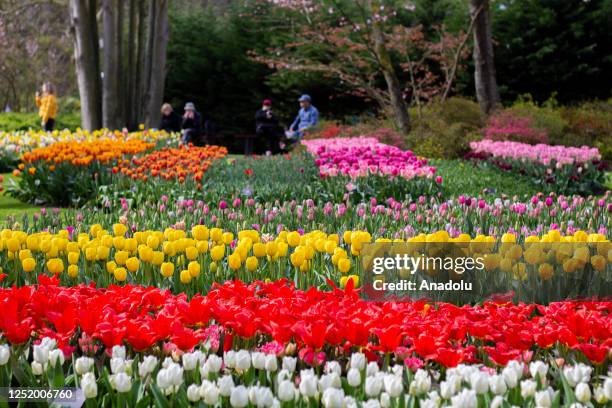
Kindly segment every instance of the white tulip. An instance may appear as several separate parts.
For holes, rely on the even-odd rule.
[[[182,363],[184,370],[188,371],[192,371],[195,370],[198,364],[199,360],[198,355],[194,353],[184,353],[182,356]]]
[[[231,392],[234,387],[234,384],[233,379],[231,375],[226,375],[218,379],[217,383],[219,390],[220,394],[225,397],[226,397],[230,396]]]
[[[367,376],[365,380],[365,394],[370,397],[377,397],[380,393],[382,389],[383,384],[380,376]]]
[[[439,408],[439,406],[438,402],[430,399],[425,399],[420,401],[420,408]]]
[[[205,403],[208,405],[216,405],[219,399],[219,393],[220,395],[219,389],[215,384],[205,379],[200,387],[200,395]]]
[[[521,391],[521,396],[524,398],[528,398],[534,396],[536,391],[537,386],[536,382],[530,379],[526,379],[528,380],[521,381],[520,385]]]
[[[498,395],[494,397],[490,404],[490,408],[502,408],[503,406],[504,400],[502,396]]]
[[[385,390],[388,395],[393,398],[397,398],[401,395],[403,391],[403,387],[402,378],[397,376],[393,374],[386,374],[383,381]]]
[[[574,366],[566,366],[563,370],[563,374],[570,385],[570,386],[574,387],[581,382],[588,383],[591,377],[592,367],[580,363]]]
[[[502,374],[501,374],[508,388],[515,388],[518,384],[520,377],[517,373],[515,369],[512,368],[507,366],[502,370]]]
[[[299,385],[299,389],[301,394],[306,397],[314,397],[317,392],[317,378],[313,375],[304,375],[302,374],[300,378],[301,380]],[[305,370],[301,372],[304,373]]]
[[[75,360],[75,370],[77,374],[82,375],[86,373],[90,372],[95,362],[93,358],[82,356],[84,357],[80,357]]]
[[[391,398],[389,394],[385,392],[382,392],[380,396],[380,406],[383,408],[390,408],[391,406]]]
[[[112,349],[112,357],[114,358],[118,358],[125,359],[126,357],[126,350],[124,346],[115,345]]]
[[[440,384],[440,394],[442,398],[446,399],[450,399],[455,393],[454,384],[451,382],[446,381],[442,381]]]
[[[264,408],[271,407],[274,401],[274,396],[269,388],[263,387],[255,386],[248,389],[248,395],[250,403],[255,406],[259,408]]]
[[[242,385],[235,387],[231,390],[230,397],[230,402],[231,406],[237,408],[241,408],[247,406],[249,402],[248,393],[246,388]]]
[[[41,341],[40,345],[46,348],[50,351],[56,348],[57,346],[57,344],[56,340],[48,337],[44,337]]]
[[[140,377],[143,378],[145,377],[154,371],[158,363],[158,359],[154,356],[148,355],[143,358],[143,361],[140,362],[138,366],[138,372]]]
[[[411,390],[418,395],[424,394],[430,391],[431,385],[431,378],[428,373],[428,372],[422,369],[418,369],[415,374],[413,382],[411,384]]]
[[[116,374],[120,372],[124,372],[125,370],[125,361],[123,358],[119,357],[114,357],[110,359],[110,364],[111,372],[112,374]]]
[[[326,374],[321,376],[319,380],[319,387],[322,392],[326,389],[331,387],[336,388],[341,388],[341,380],[340,375],[334,372],[330,372],[332,373]]]
[[[249,369],[251,365],[251,356],[249,352],[245,350],[240,350],[236,353],[235,358],[235,369],[245,371]]]
[[[278,361],[276,356],[272,354],[268,354],[265,358],[265,362],[264,366],[265,370],[269,372],[273,372],[277,371],[278,367]]]
[[[591,399],[591,391],[589,385],[584,383],[580,383],[576,386],[575,391],[575,393],[576,397],[579,402],[586,403],[590,401]]]
[[[132,386],[132,382],[131,377],[124,372],[122,372],[115,374],[111,375],[109,379],[111,384],[116,391],[120,393],[125,393],[130,391]]]
[[[598,404],[604,404],[608,401],[604,393],[603,386],[602,388],[601,386],[594,389],[593,397]]]
[[[350,367],[359,370],[363,370],[365,367],[366,363],[366,359],[365,354],[361,353],[354,353],[351,355],[350,362]]]
[[[397,364],[391,367],[391,370],[393,374],[399,377],[403,377],[404,369],[405,368],[401,365]]]
[[[86,399],[92,398],[96,398],[98,391],[96,379],[93,373],[87,372],[82,376],[80,383],[81,389]]]
[[[253,352],[251,355],[252,360],[252,364],[255,369],[262,370],[265,368],[265,359],[266,357],[264,353],[260,352]]]
[[[162,363],[162,368],[167,368],[176,363],[175,362],[171,357],[166,357]]]
[[[537,407],[546,408],[550,408],[552,405],[552,400],[554,396],[554,394],[551,389],[547,389],[547,390],[536,391],[535,396],[535,402]]]
[[[208,356],[208,358],[205,363],[205,367],[206,367],[208,372],[213,373],[218,373],[220,370],[222,366],[223,360],[218,356],[213,354],[213,355]]]
[[[279,383],[285,380],[291,380],[292,378],[292,374],[288,371],[285,369],[281,369],[278,373],[276,379],[277,383]]]
[[[546,379],[546,375],[548,371],[548,365],[545,363],[541,361],[537,360],[537,361],[532,362],[529,367],[529,369],[531,376],[535,379],[540,378],[540,380]]]
[[[342,369],[340,365],[337,361],[328,361],[325,366],[325,371],[326,373],[330,373],[334,372],[338,374],[339,375],[341,375],[342,371]]]
[[[350,368],[347,374],[347,380],[348,384],[352,387],[358,387],[361,383],[361,374],[359,370],[355,368]]]
[[[525,370],[525,364],[516,360],[510,360],[506,366],[506,368],[513,370],[515,372],[518,379],[519,380],[521,379]]]
[[[487,392],[489,387],[488,379],[489,375],[481,371],[478,371],[471,374],[469,378],[470,386],[477,394],[483,394]]]
[[[489,383],[489,387],[494,394],[497,395],[504,395],[507,390],[507,386],[505,381],[502,375],[493,375],[488,378]]]
[[[236,353],[234,350],[230,350],[226,352],[225,351],[223,359],[225,364],[228,368],[234,368],[235,366]]]
[[[297,360],[298,359],[294,357],[285,356],[282,360],[282,368],[292,373],[293,372],[295,371]]]
[[[54,349],[49,352],[49,363],[51,367],[55,367],[58,362],[61,367],[63,365],[65,360],[64,355],[62,350],[58,349]]]
[[[344,398],[344,394],[343,390],[335,388],[328,388],[323,394],[321,399],[322,405],[326,408],[343,408]]]
[[[454,408],[477,408],[478,403],[476,394],[474,390],[468,389],[463,389],[461,392],[451,398],[451,406]]]
[[[375,362],[371,362],[367,364],[366,371],[366,376],[373,376],[379,372],[379,367],[377,363]]]
[[[381,408],[381,405],[379,400],[375,399],[369,399],[371,400],[367,400],[362,406],[364,408]]]
[[[358,408],[358,406],[356,400],[351,396],[345,396],[343,403],[344,408]]]
[[[9,346],[7,345],[0,345],[0,366],[7,364],[10,358],[11,350]]]
[[[196,402],[200,400],[200,394],[199,387],[195,384],[191,384],[187,389],[187,396],[188,400],[192,402]]]
[[[164,390],[171,387],[172,386],[168,370],[165,368],[163,368],[158,371],[156,378],[156,381],[157,385],[160,389]]]
[[[612,400],[612,377],[610,377],[608,376],[605,380],[603,386],[603,392],[605,396],[608,400]]]
[[[170,366],[166,369],[168,372],[169,377],[171,384],[172,385],[176,386],[180,386],[183,382],[183,369],[180,365],[175,363]]]
[[[34,361],[42,365],[46,364],[48,362],[49,354],[49,349],[43,345],[41,344],[39,345],[34,345],[33,348],[33,357]]]
[[[287,380],[284,380],[279,383],[278,388],[277,394],[279,399],[284,402],[286,401],[290,401],[294,400],[296,392],[295,386],[292,382]]]
[[[40,363],[36,361],[32,361],[31,366],[33,375],[38,376],[39,376],[43,374],[43,365]]]

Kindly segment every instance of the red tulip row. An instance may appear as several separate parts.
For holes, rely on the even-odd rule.
[[[564,358],[570,353],[598,364],[610,358],[612,342],[612,302],[559,302],[548,306],[487,303],[481,306],[458,307],[450,304],[429,305],[423,302],[398,302],[378,303],[362,301],[352,288],[325,292],[313,289],[306,291],[295,290],[287,281],[245,283],[235,281],[216,286],[206,296],[197,295],[191,299],[152,287],[128,286],[100,289],[90,286],[60,287],[52,279],[43,276],[39,285],[0,289],[0,332],[12,345],[22,344],[33,338],[53,337],[68,355],[78,346],[85,352],[84,348],[127,344],[137,351],[144,351],[158,345],[188,350],[210,338],[212,321],[222,328],[224,348],[272,340],[282,344],[295,343],[306,361],[314,363],[325,358],[325,352],[340,353],[357,350],[369,352],[372,356],[389,353],[401,358],[417,357],[446,366],[479,361],[503,365],[511,359],[526,359],[553,348]]]

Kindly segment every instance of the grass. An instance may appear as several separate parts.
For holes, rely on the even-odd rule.
[[[29,215],[33,214],[41,208],[29,204],[23,203],[7,195],[3,192],[0,192],[0,221],[4,221],[7,216],[15,216],[16,218],[20,218],[24,215]],[[7,174],[1,174],[4,178],[4,185],[6,186],[8,182],[15,178],[9,173]]]
[[[516,195],[520,197],[531,196],[537,193],[538,189],[527,180],[519,177],[511,173],[492,167],[487,168],[476,166],[468,162],[456,159],[458,160],[430,160],[431,164],[437,167],[437,174],[442,176],[444,189],[447,196],[469,195],[473,196],[482,195],[483,191],[492,196],[498,197],[503,194],[510,196]]]

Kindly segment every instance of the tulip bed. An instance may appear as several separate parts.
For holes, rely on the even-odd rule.
[[[48,204],[77,204],[77,208],[43,209],[32,217],[9,217],[0,228],[0,387],[76,387],[86,406],[349,407],[608,407],[612,402],[612,303],[607,298],[587,301],[566,300],[572,288],[584,286],[600,296],[612,287],[612,248],[610,238],[612,199],[609,191],[592,197],[567,194],[551,184],[543,193],[518,197],[491,190],[478,195],[449,194],[441,175],[426,159],[369,138],[309,140],[293,153],[276,157],[231,158],[223,147],[178,147],[165,135],[143,130],[136,132],[55,133],[56,141],[25,134],[19,163],[11,156],[19,176],[17,187]],[[449,303],[434,300],[393,301],[364,299],[369,243],[415,245],[425,251],[456,250],[484,257],[485,269],[478,281],[505,283],[496,288],[507,296]],[[87,186],[87,191],[76,191],[76,184]],[[52,200],[70,195],[66,203]]]
[[[601,160],[601,156],[598,149],[585,146],[580,148],[540,144],[532,145],[509,141],[494,141],[486,139],[470,143],[472,151],[467,157],[486,161],[502,169],[530,177],[535,184],[541,186],[542,190],[560,192],[568,194],[587,194],[601,189],[604,181],[604,171],[607,167]]]

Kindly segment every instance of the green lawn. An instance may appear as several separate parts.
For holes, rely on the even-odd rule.
[[[23,203],[7,195],[2,192],[0,192],[0,221],[4,221],[7,216],[14,216],[19,219],[24,215],[30,215],[38,211],[40,208],[29,204]],[[6,174],[3,174],[4,180],[5,186],[13,177],[10,173]]]

